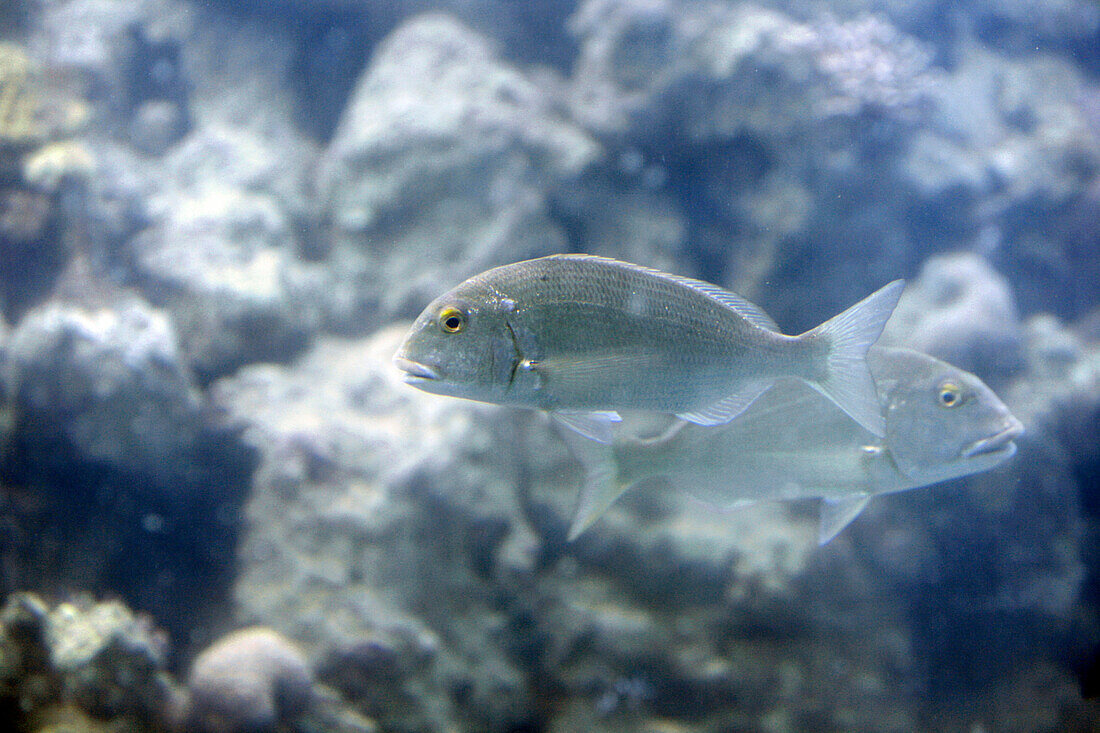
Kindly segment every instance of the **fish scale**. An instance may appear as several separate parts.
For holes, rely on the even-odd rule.
[[[566,260],[563,267],[545,259],[519,263],[486,273],[496,287],[511,293],[528,307],[517,309],[513,326],[539,335],[537,341],[548,353],[540,357],[552,387],[534,398],[538,407],[551,408],[559,406],[602,409],[612,405],[671,412],[683,407],[687,396],[693,405],[721,399],[734,379],[766,369],[776,376],[799,373],[800,364],[792,357],[788,366],[767,357],[780,354],[793,339],[752,325],[740,314],[680,282],[625,263],[586,257]],[[747,364],[750,353],[758,357]]]

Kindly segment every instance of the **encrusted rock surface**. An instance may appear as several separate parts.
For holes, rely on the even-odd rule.
[[[565,233],[549,211],[549,195],[578,176],[600,151],[590,137],[555,108],[549,95],[522,72],[499,58],[489,41],[443,14],[430,14],[409,21],[385,39],[355,89],[324,159],[318,182],[325,212],[334,229],[330,261],[350,319],[380,326],[395,314],[409,315],[444,284],[502,262],[547,254],[567,248]]]
[[[170,476],[177,458],[191,451],[201,425],[201,398],[182,359],[174,327],[165,314],[134,298],[97,307],[79,307],[55,301],[25,315],[7,342],[4,380],[29,429],[60,433],[86,460],[109,463],[133,470],[156,470]]]
[[[23,711],[27,721],[45,725],[67,719],[78,730],[95,730],[93,720],[109,721],[110,730],[156,731],[166,729],[176,694],[175,684],[167,672],[168,638],[146,617],[134,614],[118,601],[95,602],[85,597],[51,606],[33,594],[17,593],[9,596],[0,612],[0,710],[6,724],[14,724],[9,711],[14,707]]]

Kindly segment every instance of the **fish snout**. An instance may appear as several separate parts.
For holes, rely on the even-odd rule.
[[[428,381],[433,381],[441,379],[441,375],[438,370],[430,366],[407,358],[396,354],[393,359],[393,363],[396,368],[404,373],[403,376],[405,382],[411,384],[416,384]]]
[[[1024,426],[1015,416],[1009,415],[1002,427],[999,431],[988,437],[973,442],[963,450],[962,455],[967,458],[988,454],[996,453],[1005,450],[1015,450],[1014,440],[1021,436],[1024,432]]]

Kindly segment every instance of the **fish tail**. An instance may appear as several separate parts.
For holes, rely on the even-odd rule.
[[[799,337],[807,343],[824,344],[824,375],[814,379],[808,379],[809,384],[834,402],[859,424],[877,436],[884,435],[885,426],[874,382],[866,362],[867,350],[878,340],[888,319],[893,312],[904,286],[904,281],[896,279],[823,324]]]
[[[628,485],[620,479],[619,470],[611,445],[591,440],[571,430],[559,430],[561,435],[574,455],[581,463],[585,474],[583,483],[579,491],[575,508],[568,533],[568,541],[572,542],[605,513],[618,497],[627,490]]]

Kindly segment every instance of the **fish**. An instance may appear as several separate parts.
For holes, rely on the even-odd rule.
[[[873,496],[916,488],[991,469],[1012,457],[1024,426],[989,387],[973,374],[925,354],[907,349],[875,346],[866,357],[876,384],[886,434],[879,437],[852,421],[833,404],[798,381],[777,385],[733,422],[721,427],[704,428],[679,420],[655,437],[621,434],[609,445],[570,437],[574,434],[563,430],[563,437],[585,468],[585,477],[568,534],[572,541],[596,521],[620,495],[644,481],[655,480],[713,506],[731,509],[763,501],[821,498],[819,540],[824,545],[856,518]]]
[[[799,378],[833,401],[856,422],[878,436],[885,428],[865,356],[896,306],[905,283],[894,281],[820,326],[797,336],[784,335],[766,313],[746,299],[712,284],[605,257],[565,253],[496,267],[470,278],[432,301],[417,318],[393,359],[407,383],[425,391],[490,403],[544,409],[566,426],[594,441],[608,443],[622,410],[642,410],[675,415],[688,422],[708,426],[728,423],[780,379]]]

